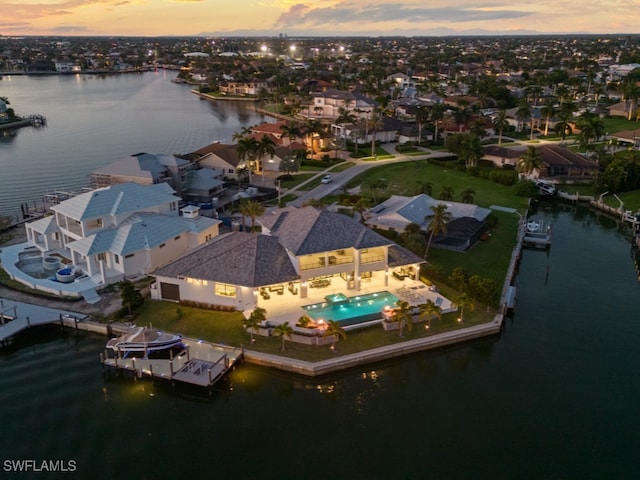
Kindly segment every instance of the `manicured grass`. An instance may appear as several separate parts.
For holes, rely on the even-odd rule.
[[[332,168],[331,172],[338,173],[348,169],[356,165],[352,162],[343,162]]]
[[[640,123],[634,120],[630,121],[625,118],[621,117],[611,117],[602,119],[604,124],[605,130],[609,134],[627,130],[636,130],[640,128]]]
[[[313,177],[317,173],[300,173],[292,175],[290,179],[285,179],[281,180],[280,184],[281,188],[285,188],[290,189],[296,187],[305,181]]]
[[[491,235],[488,240],[479,242],[468,252],[464,253],[431,248],[427,259],[429,263],[442,268],[442,276],[445,281],[455,267],[462,267],[471,275],[479,275],[480,277],[493,279],[501,290],[507,273],[511,256],[517,237],[518,215],[494,210],[494,215],[499,219],[495,228],[491,230]]]
[[[431,182],[433,195],[437,199],[444,186],[451,186],[455,192],[454,201],[461,201],[460,195],[465,189],[470,188],[476,192],[473,203],[485,207],[493,205],[499,205],[515,208],[523,212],[527,205],[527,199],[515,195],[513,187],[499,184],[477,177],[472,176],[457,170],[456,165],[452,164],[450,168],[430,164],[426,161],[418,160],[382,166],[369,169],[349,182],[349,188],[361,184],[363,194],[368,195],[370,185],[382,178],[386,179],[388,187],[385,196],[395,195],[415,195],[420,181]]]
[[[416,338],[420,338],[451,330],[486,322],[495,312],[488,312],[480,307],[465,311],[464,325],[457,323],[457,313],[451,313],[443,316],[442,320],[433,318],[430,330],[425,329],[425,322],[416,322],[410,330],[406,329],[401,339],[398,330],[385,331],[381,325],[348,331],[346,340],[338,342],[337,352],[332,352],[328,346],[313,346],[292,342],[285,338],[285,351],[281,352],[281,338],[276,336],[269,337],[253,335],[257,342],[250,344],[250,334],[241,327],[242,314],[238,312],[217,312],[178,305],[172,302],[154,301],[144,303],[135,322],[139,325],[151,325],[157,329],[182,335],[190,338],[201,339],[234,347],[244,347],[249,350],[278,355],[314,362],[328,359],[336,356],[355,353]]]

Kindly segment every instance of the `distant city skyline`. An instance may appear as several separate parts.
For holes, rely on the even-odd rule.
[[[477,2],[466,0],[435,0],[429,3],[419,0],[392,2],[385,0],[318,0],[306,3],[287,0],[258,1],[240,0],[174,0],[145,2],[138,0],[0,0],[0,35],[11,36],[46,35],[78,36],[273,36],[281,33],[290,36],[369,36],[396,35],[413,36],[541,34],[631,34],[640,32],[640,7],[637,11],[637,0],[631,2],[590,0],[541,3]]]

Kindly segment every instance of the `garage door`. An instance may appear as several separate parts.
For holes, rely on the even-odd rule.
[[[160,282],[160,286],[161,294],[162,299],[180,301],[180,297],[179,286],[178,284],[172,284]]]

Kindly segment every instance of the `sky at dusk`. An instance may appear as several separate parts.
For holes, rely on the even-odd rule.
[[[59,35],[188,36],[197,35],[226,36],[274,35],[285,33],[290,36],[400,35],[508,34],[513,33],[640,33],[640,0],[542,0],[534,2],[449,0],[296,0],[0,0],[0,35]]]

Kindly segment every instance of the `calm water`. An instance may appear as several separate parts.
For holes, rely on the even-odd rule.
[[[555,227],[551,251],[526,251],[520,267],[517,311],[502,336],[435,351],[314,380],[242,364],[230,377],[228,385],[209,399],[129,379],[104,379],[97,359],[106,339],[92,336],[62,336],[59,330],[22,340],[18,349],[0,354],[0,458],[73,459],[78,463],[76,478],[108,478],[163,479],[213,477],[227,479],[637,479],[640,382],[640,318],[637,307],[639,287],[629,254],[629,244],[609,220],[600,220],[585,210],[559,210],[540,214]],[[57,477],[40,474],[35,478],[68,478],[71,474]],[[0,478],[27,478],[2,472]]]
[[[0,82],[0,95],[8,98],[17,113],[23,115],[38,113],[46,116],[48,124],[45,128],[37,129],[29,127],[20,129],[15,137],[0,135],[0,215],[19,213],[21,203],[41,200],[44,194],[59,190],[75,191],[87,183],[88,176],[93,170],[129,155],[141,152],[172,154],[188,153],[217,140],[231,142],[232,135],[243,127],[274,119],[256,114],[253,104],[230,102],[211,102],[202,100],[191,92],[191,87],[170,83],[177,73],[162,70],[157,72],[104,76],[77,75],[27,76],[5,76]]]

